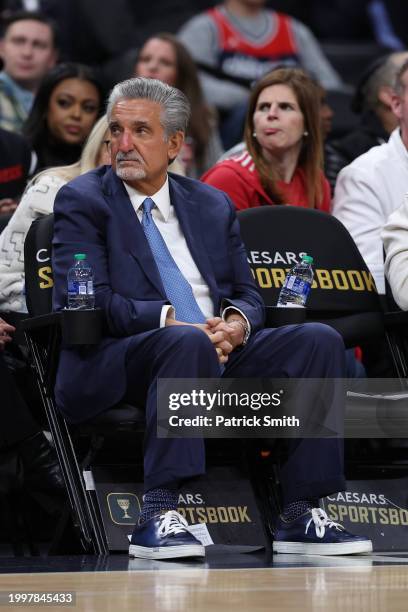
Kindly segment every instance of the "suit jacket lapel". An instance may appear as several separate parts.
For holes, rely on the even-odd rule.
[[[147,277],[164,299],[167,299],[157,266],[153,257],[142,227],[125,188],[122,182],[117,176],[114,171],[110,168],[102,179],[103,189],[104,193],[108,196],[107,201],[115,215],[119,220],[121,226],[123,243],[128,250],[139,263],[141,268]]]
[[[169,189],[171,202],[174,207],[181,227],[191,254],[201,274],[205,280],[208,286],[216,308],[216,297],[218,293],[213,271],[203,239],[202,234],[202,225],[199,212],[199,205],[193,195],[169,176]]]

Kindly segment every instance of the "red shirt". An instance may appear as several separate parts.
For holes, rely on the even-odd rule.
[[[238,210],[266,205],[273,205],[274,203],[264,189],[261,183],[259,174],[247,150],[233,157],[220,162],[207,171],[202,177],[202,181],[223,191],[229,195]],[[308,207],[304,170],[298,167],[290,183],[278,181],[277,186],[283,196],[285,204],[304,207]],[[330,213],[331,202],[330,186],[322,171],[321,173],[322,191],[323,195],[322,200],[317,209]]]
[[[254,43],[234,27],[226,14],[216,7],[207,11],[207,15],[211,18],[217,28],[218,34],[217,46],[218,50],[218,68],[227,74],[239,76],[253,80],[258,79],[278,65],[299,65],[298,51],[292,29],[292,19],[287,15],[268,10],[268,13],[273,13],[273,31],[258,43]]]

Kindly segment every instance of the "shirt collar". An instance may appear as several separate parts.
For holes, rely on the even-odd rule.
[[[132,187],[125,182],[123,182],[133,206],[137,213],[142,206],[142,205],[146,197],[150,197],[154,202],[165,222],[168,221],[170,213],[170,200],[168,176],[166,176],[165,184],[154,194],[150,196],[143,194]]]

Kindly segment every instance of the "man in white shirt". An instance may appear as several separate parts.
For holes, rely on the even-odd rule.
[[[408,192],[403,198],[402,205],[390,215],[382,233],[382,237],[386,256],[385,263],[385,274],[390,286],[395,301],[402,310],[408,310]]]
[[[66,305],[66,276],[74,253],[86,253],[95,277],[95,304],[105,312],[107,333],[98,346],[85,354],[67,348],[61,351],[55,392],[57,405],[69,420],[76,422],[87,419],[125,399],[147,406],[144,452],[144,502],[129,548],[130,556],[161,559],[204,555],[204,549],[188,530],[187,522],[177,513],[179,483],[204,473],[205,465],[203,439],[157,438],[157,379],[243,377],[327,378],[331,396],[326,408],[330,414],[341,415],[342,397],[329,380],[344,376],[345,354],[341,337],[329,327],[317,323],[264,330],[263,305],[251,275],[234,208],[227,195],[200,182],[167,173],[168,164],[178,155],[189,119],[189,102],[180,91],[153,79],[136,78],[120,83],[112,90],[107,110],[111,134],[112,168],[106,166],[86,174],[61,189],[56,198],[53,264],[55,286],[54,305],[58,309]],[[339,529],[318,506],[318,498],[344,488],[341,439],[304,439],[291,442],[289,456],[281,472],[285,508],[276,529],[274,548],[277,552],[313,552],[317,554],[342,554],[370,551],[372,542]],[[86,379],[86,394],[80,382]],[[313,408],[305,395],[303,402]]]
[[[393,211],[401,205],[404,195],[408,189],[408,62],[407,60],[400,69],[397,75],[395,90],[391,98],[392,109],[400,124],[392,133],[387,143],[374,147],[359,157],[341,171],[337,180],[333,208],[333,213],[346,227],[353,238],[373,276],[379,293],[385,293],[383,254],[383,244],[381,238],[381,232]]]

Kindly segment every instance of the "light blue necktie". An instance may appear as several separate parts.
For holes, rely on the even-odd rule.
[[[146,198],[143,203],[143,214],[141,223],[146,237],[148,241],[160,275],[167,297],[169,301],[175,309],[177,320],[189,323],[205,323],[205,318],[194,296],[191,286],[181,272],[169,251],[167,246],[159,230],[154,222],[151,211],[155,204],[151,198]]]

